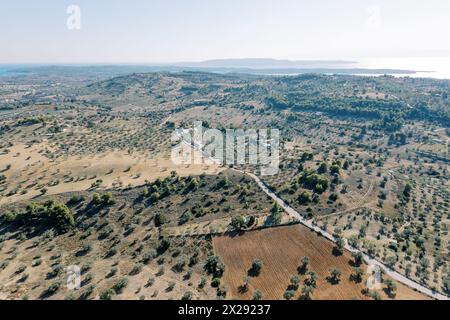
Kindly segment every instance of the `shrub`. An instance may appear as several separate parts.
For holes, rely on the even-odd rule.
[[[72,196],[70,200],[67,203],[67,205],[76,205],[80,203],[85,201],[85,197],[83,196],[79,196],[75,195],[73,196]]]
[[[287,300],[291,300],[295,295],[295,291],[291,290],[286,290],[284,294],[284,298]]]
[[[211,286],[215,288],[219,287],[221,282],[220,278],[213,278],[211,282]]]
[[[112,288],[115,292],[117,294],[121,294],[123,291],[128,285],[128,279],[126,278],[121,278],[114,284]]]
[[[114,295],[114,291],[113,289],[110,289],[106,290],[101,293],[99,298],[102,300],[111,300],[113,295]]]
[[[232,222],[231,220],[230,226],[235,230],[240,231],[246,228],[246,221],[244,217],[242,216],[235,216],[233,217],[232,218]]]
[[[333,283],[331,284],[336,284],[340,282],[340,278],[342,273],[341,272],[340,270],[336,268],[333,268],[330,270],[330,274],[328,278],[329,282]]]
[[[130,275],[138,275],[142,270],[142,266],[143,268],[142,264],[136,264],[132,269],[130,272]]]
[[[205,284],[206,286],[207,279],[204,277],[202,277],[199,282],[198,287],[199,288],[201,289],[204,288]]]
[[[72,211],[64,204],[60,203],[56,203],[53,201],[49,201],[39,204],[33,203],[29,204],[24,211],[18,212],[8,212],[4,218],[7,222],[13,222],[22,225],[30,224],[34,225],[41,224],[47,225],[51,227],[57,227],[62,230],[66,230],[75,225],[75,220]]]
[[[173,291],[176,285],[176,283],[172,281],[168,283],[168,287],[166,289],[167,292],[169,292]]]
[[[158,227],[162,226],[167,220],[164,214],[162,213],[157,213],[155,216],[154,223],[155,221],[155,226]]]
[[[85,263],[84,263],[81,268],[81,274],[84,274],[89,271],[92,267],[92,263],[93,262],[89,261]]]
[[[111,192],[107,192],[107,193],[103,195],[101,201],[102,199],[102,204],[107,206],[112,205],[115,203],[113,196],[113,195]]]
[[[330,200],[334,202],[335,201],[338,199],[338,194],[336,193],[332,193],[329,197]]]
[[[181,299],[182,300],[192,300],[193,295],[191,291],[186,291],[188,292],[185,292]]]
[[[255,276],[259,276],[260,273],[263,265],[262,261],[258,259],[254,259],[256,260],[253,260],[252,265],[249,271],[249,273],[250,273]]]
[[[204,270],[210,274],[216,277],[221,277],[223,274],[225,270],[225,266],[222,262],[218,256],[213,255],[208,257],[206,262],[204,266]]]
[[[80,299],[83,300],[85,300],[89,298],[93,293],[96,287],[95,285],[91,285],[80,295]]]
[[[96,205],[100,205],[102,202],[100,195],[98,193],[94,193],[92,198],[92,202]]]
[[[155,281],[156,280],[152,277],[150,277],[147,282],[145,286],[148,287],[154,286],[153,285]]]
[[[143,263],[146,264],[150,263],[157,255],[157,254],[156,250],[153,250],[153,249],[145,253],[144,254],[142,260]]]
[[[300,279],[298,275],[295,275],[291,277],[290,281],[289,290],[294,290],[294,291],[298,290],[299,285],[300,283]]]
[[[351,274],[350,279],[358,283],[362,282],[363,270],[359,267],[354,267],[353,269],[353,273]]]
[[[115,247],[113,247],[109,249],[106,254],[106,258],[108,258],[112,257],[117,254],[117,248]]]
[[[60,281],[59,281],[52,283],[47,289],[45,293],[46,296],[51,296],[57,293],[59,290],[62,284]]]
[[[184,257],[180,257],[177,261],[173,268],[172,268],[174,272],[179,273],[183,272],[184,269],[186,265],[186,262]]]
[[[118,269],[116,268],[118,267],[112,267],[110,271],[107,275],[108,278],[110,278],[117,274]]]
[[[260,301],[258,300],[262,300],[262,295],[261,291],[257,290],[255,292],[254,290],[253,296],[253,300]]]
[[[310,262],[309,257],[305,256],[301,258],[299,269],[299,273],[304,274],[308,271],[309,264]]]
[[[159,253],[163,253],[167,251],[169,248],[171,244],[171,241],[167,238],[162,238],[160,242],[158,247],[158,251]]]
[[[298,200],[298,202],[303,205],[304,205],[308,204],[311,200],[310,195],[308,192],[304,191],[299,195]]]
[[[220,286],[217,290],[217,296],[221,298],[225,298],[228,292],[228,287],[226,286]]]

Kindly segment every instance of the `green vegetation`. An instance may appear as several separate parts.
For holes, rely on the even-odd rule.
[[[72,211],[64,204],[55,202],[50,200],[43,203],[32,203],[27,206],[25,210],[17,212],[9,212],[5,214],[3,218],[6,222],[10,223],[12,222],[22,226],[29,225],[37,227],[41,226],[46,227],[54,227],[64,231],[75,225],[75,220]]]

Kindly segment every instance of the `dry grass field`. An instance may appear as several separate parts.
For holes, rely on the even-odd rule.
[[[326,300],[331,299],[345,300],[352,299],[369,299],[361,292],[365,287],[365,282],[357,283],[348,280],[353,269],[350,263],[352,256],[347,252],[340,256],[333,256],[332,251],[333,247],[332,243],[300,225],[281,227],[249,232],[241,235],[233,236],[226,235],[213,238],[214,250],[216,254],[220,256],[226,266],[224,281],[229,287],[231,298],[244,299],[251,299],[254,290],[260,290],[264,299],[283,299],[283,295],[290,282],[290,278],[298,273],[297,269],[303,256],[310,257],[310,270],[316,272],[319,278],[317,282],[317,289],[313,294],[312,299]],[[264,263],[259,276],[251,278],[247,293],[241,294],[238,289],[247,273],[254,259],[259,259]],[[398,289],[396,299],[426,299],[426,297],[402,285],[397,284]],[[338,268],[342,272],[341,283],[334,285],[329,283],[326,279],[332,267]],[[382,299],[389,299],[383,291],[379,291]]]
[[[178,175],[183,176],[206,174],[219,174],[223,169],[213,163],[185,165],[176,165],[171,160],[169,152],[154,154],[139,152],[114,151],[89,155],[70,156],[56,159],[49,159],[41,154],[49,146],[45,143],[28,147],[22,143],[10,148],[9,153],[0,155],[1,164],[11,165],[10,169],[3,173],[9,182],[4,192],[8,195],[0,198],[0,205],[31,199],[41,195],[40,189],[47,189],[46,194],[50,195],[68,192],[90,190],[94,182],[101,181],[96,188],[105,189],[130,186],[141,186],[147,181],[153,181],[159,178],[165,178],[170,176],[172,171],[176,171]]]

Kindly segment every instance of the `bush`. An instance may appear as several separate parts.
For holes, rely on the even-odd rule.
[[[112,205],[115,203],[113,196],[114,195],[110,192],[108,192],[102,196],[102,203],[107,206]]]
[[[305,256],[301,258],[299,269],[299,273],[304,274],[308,271],[308,266],[309,268],[310,261],[309,257]]]
[[[217,290],[217,296],[221,298],[225,298],[228,292],[228,287],[226,286],[220,286]]]
[[[195,190],[199,187],[199,183],[198,179],[194,178],[192,178],[189,183],[188,188],[191,190]]]
[[[154,286],[153,285],[155,281],[156,280],[152,277],[150,277],[147,282],[145,286],[148,287]]]
[[[172,268],[174,272],[179,273],[183,272],[184,269],[186,265],[186,262],[184,257],[182,257],[178,259],[176,263]]]
[[[362,282],[363,272],[363,270],[359,267],[354,267],[353,270],[353,272],[350,277],[350,280],[355,281],[357,283],[358,283]]]
[[[157,255],[157,254],[156,250],[153,250],[153,249],[145,253],[144,254],[142,260],[143,263],[145,264],[149,264]]]
[[[85,263],[84,263],[81,268],[81,274],[84,274],[89,271],[92,267],[92,263],[93,262],[89,261]]]
[[[109,249],[106,254],[106,258],[108,258],[112,257],[117,254],[117,248],[115,247],[113,247]]]
[[[341,272],[340,270],[336,268],[333,268],[330,270],[330,274],[328,278],[329,282],[333,283],[331,284],[336,284],[340,282],[340,278],[342,273]]]
[[[47,274],[47,278],[50,279],[54,278],[61,274],[62,273],[64,268],[58,263],[52,267],[52,271],[51,271]]]
[[[230,225],[234,230],[239,231],[240,231],[246,228],[246,221],[244,217],[242,216],[235,216],[231,218],[233,219],[232,220],[230,224]]]
[[[80,203],[85,201],[85,197],[83,196],[79,196],[75,195],[73,196],[72,196],[70,200],[67,203],[67,205],[76,205]]]
[[[112,267],[110,271],[107,275],[108,278],[110,278],[117,274],[118,269],[116,268],[118,267]]]
[[[287,290],[286,292],[285,290],[284,297],[287,300],[291,300],[295,295],[295,291],[291,290]]]
[[[80,299],[83,300],[85,300],[89,298],[93,293],[96,287],[95,285],[91,285],[80,295]]]
[[[172,281],[170,283],[169,281],[168,287],[166,289],[167,292],[169,292],[173,291],[176,285],[176,283]]]
[[[256,260],[253,260],[252,265],[249,271],[249,273],[250,273],[255,276],[259,276],[260,273],[263,265],[262,261],[258,259],[254,259]]]
[[[207,280],[205,277],[202,277],[199,282],[198,287],[199,288],[201,289],[205,287]]]
[[[191,291],[186,291],[188,292],[185,292],[181,299],[182,300],[192,300],[193,295]]]
[[[311,200],[310,195],[308,192],[304,191],[299,195],[298,200],[298,202],[303,205],[304,205],[308,204]]]
[[[128,279],[124,278],[122,278],[116,282],[113,286],[112,288],[115,292],[117,294],[121,294],[123,291],[128,285]]]
[[[332,165],[330,168],[330,173],[333,174],[339,174],[340,172],[340,167],[337,165]]]
[[[291,277],[290,281],[289,290],[293,290],[294,291],[298,290],[299,285],[300,283],[300,279],[298,275],[295,275]]]
[[[46,296],[51,296],[57,293],[59,290],[62,284],[60,281],[59,281],[52,283],[47,289],[45,293]]]
[[[253,296],[253,300],[260,301],[258,300],[262,300],[262,295],[261,291],[257,290],[255,292],[254,290]]]
[[[155,216],[154,223],[155,221],[155,226],[158,227],[159,227],[166,223],[167,220],[164,214],[162,213],[157,213]]]
[[[169,248],[171,244],[171,241],[167,238],[162,238],[160,242],[158,247],[158,251],[159,253],[163,253],[167,251]]]
[[[329,197],[330,200],[334,202],[335,201],[338,199],[338,194],[336,193],[332,193]]]
[[[24,211],[18,213],[12,212],[6,213],[4,219],[8,222],[13,222],[22,225],[30,224],[32,225],[43,224],[52,227],[57,227],[62,230],[66,230],[75,225],[75,220],[72,211],[64,204],[55,202],[51,200],[40,204],[33,203],[29,204]]]
[[[206,262],[204,266],[204,270],[210,274],[211,274],[216,277],[221,277],[223,274],[225,270],[225,266],[222,262],[218,256],[213,255],[208,257]]]
[[[111,300],[113,295],[114,295],[114,291],[113,289],[109,289],[104,291],[100,294],[100,300]]]
[[[282,216],[281,212],[282,210],[278,203],[276,202],[274,202],[272,207],[271,210],[270,220],[272,225],[279,225],[281,222]]]
[[[157,192],[153,192],[151,195],[151,199],[153,202],[157,202],[161,197],[159,193]]]
[[[142,270],[142,266],[143,268],[142,264],[136,264],[132,269],[130,272],[130,275],[135,276],[133,275],[138,275]]]
[[[85,255],[91,251],[92,249],[92,245],[88,243],[88,244],[83,245],[82,249],[79,250],[77,254],[78,255]]]
[[[96,205],[100,205],[102,202],[100,195],[98,193],[94,193],[92,198],[92,202]]]
[[[147,187],[144,187],[142,194],[143,197],[146,198],[149,196],[149,192]]]
[[[211,282],[211,286],[215,288],[218,288],[219,287],[221,282],[220,278],[213,278]]]

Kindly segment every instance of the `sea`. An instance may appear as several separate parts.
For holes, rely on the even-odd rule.
[[[450,79],[450,56],[448,57],[414,57],[392,58],[363,59],[356,63],[345,66],[349,68],[380,69],[412,70],[417,72],[414,74],[392,74],[393,76],[398,77],[432,78],[441,79]],[[17,74],[13,71],[21,67],[26,67],[28,66],[12,65],[0,65],[0,76],[9,76]],[[377,76],[377,74],[358,74],[356,75],[371,76]]]
[[[5,76],[9,76],[18,75],[22,73],[20,72],[16,72],[17,68],[24,67],[20,65],[1,65],[0,63],[0,77]]]
[[[412,70],[417,72],[414,74],[399,74],[393,75],[397,77],[410,76],[408,77],[423,78],[450,79],[450,57],[406,57],[402,58],[393,58],[371,59],[362,60],[356,64],[359,68],[380,69],[382,68],[391,69]]]

